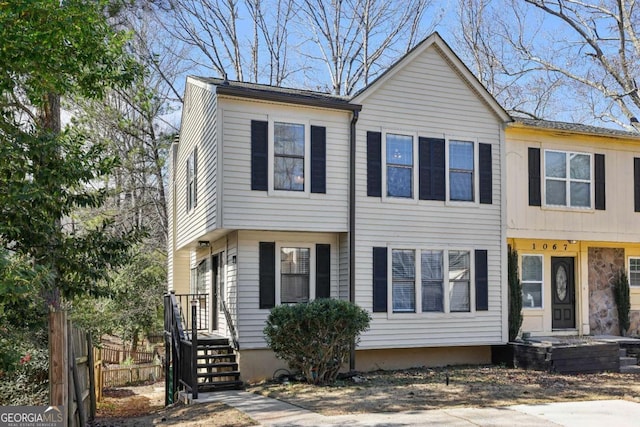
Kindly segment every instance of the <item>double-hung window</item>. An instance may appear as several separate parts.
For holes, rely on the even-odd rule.
[[[393,312],[415,312],[416,308],[415,287],[416,267],[414,250],[392,250],[392,278]]]
[[[308,302],[310,295],[310,248],[304,247],[282,247],[280,250],[280,299],[282,303],[295,303]]]
[[[444,288],[443,251],[423,250],[421,253],[421,270],[422,312],[444,312],[444,303],[443,296]]]
[[[278,122],[274,122],[273,128],[274,130],[274,158],[273,175],[274,179],[273,184],[275,190],[300,191],[305,191],[305,125],[301,124]]]
[[[543,275],[543,259],[541,255],[522,255],[522,307],[526,309],[529,308],[542,308]]]
[[[636,286],[640,287],[640,257],[629,257],[629,282],[630,286]]]
[[[450,251],[448,253],[449,290],[450,308],[450,312],[466,312],[470,311],[470,253],[467,251]]]
[[[474,186],[475,181],[474,174],[474,143],[469,141],[449,140],[449,200],[454,201],[474,201]]]
[[[396,197],[413,198],[413,166],[414,162],[413,147],[413,136],[388,133],[386,136],[387,196],[392,197]]]
[[[592,208],[592,155],[587,153],[566,152],[562,151],[545,150],[545,158],[544,162],[545,202],[547,206],[560,206],[578,208]]]

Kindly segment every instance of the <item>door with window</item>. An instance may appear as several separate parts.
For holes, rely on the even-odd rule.
[[[574,271],[574,257],[551,257],[552,289],[552,329],[570,329],[575,328],[575,294]]]

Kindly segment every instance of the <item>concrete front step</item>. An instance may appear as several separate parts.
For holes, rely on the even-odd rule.
[[[620,366],[621,368],[625,366],[631,366],[638,365],[638,359],[634,357],[620,357]]]
[[[620,369],[620,373],[633,373],[640,374],[640,366],[638,365],[631,365],[627,366],[621,366]]]

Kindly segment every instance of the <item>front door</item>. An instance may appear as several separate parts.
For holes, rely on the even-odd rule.
[[[211,292],[211,302],[210,306],[211,314],[211,330],[216,330],[218,327],[218,290],[220,267],[220,253],[212,256],[212,266],[211,273],[212,271]]]
[[[575,294],[574,271],[574,258],[570,257],[551,257],[551,271],[552,275],[551,279],[552,285],[552,329],[571,329],[575,328]]]

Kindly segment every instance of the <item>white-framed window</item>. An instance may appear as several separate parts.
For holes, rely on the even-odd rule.
[[[550,206],[555,206],[577,208],[593,208],[593,187],[592,154],[575,152],[545,150],[544,169],[544,177],[545,205]]]
[[[629,282],[630,286],[635,286],[640,287],[640,257],[629,257]]]
[[[413,136],[394,133],[386,133],[386,181],[387,185],[386,192],[387,197],[413,198],[414,196],[414,140]]]
[[[307,156],[306,128],[305,124],[274,121],[273,126],[273,190],[296,191],[305,191],[305,172],[307,168],[305,164],[305,159]]]
[[[522,305],[523,309],[537,308],[543,308],[543,255],[522,255],[521,260]]]
[[[188,213],[197,206],[197,153],[195,148],[190,154],[187,159],[186,170],[186,207]]]
[[[469,251],[459,251],[448,251],[449,292],[450,308],[450,312],[470,312],[470,284],[471,278],[470,274],[471,264],[471,257]]]
[[[416,291],[415,282],[416,274],[415,251],[404,249],[392,249],[392,290],[393,312],[416,312]]]
[[[439,313],[470,312],[472,308],[472,296],[471,277],[472,262],[471,251],[467,250],[402,249],[391,249],[390,272],[391,285],[390,290],[390,301],[394,313]],[[448,285],[448,293],[445,293],[445,284]],[[420,257],[416,263],[416,256]]]
[[[421,250],[421,288],[422,294],[421,298],[422,304],[422,312],[444,312],[444,279],[443,256],[443,251],[433,250]]]
[[[280,247],[280,299],[281,303],[302,303],[309,302],[310,296],[311,249],[307,247]]]
[[[448,197],[450,201],[475,201],[475,188],[476,174],[474,173],[475,167],[475,146],[474,141],[448,140],[448,172],[449,192]]]
[[[191,269],[191,273],[190,294],[202,294],[206,293],[207,289],[207,274],[208,268],[207,259],[202,259],[197,265],[196,267]]]

